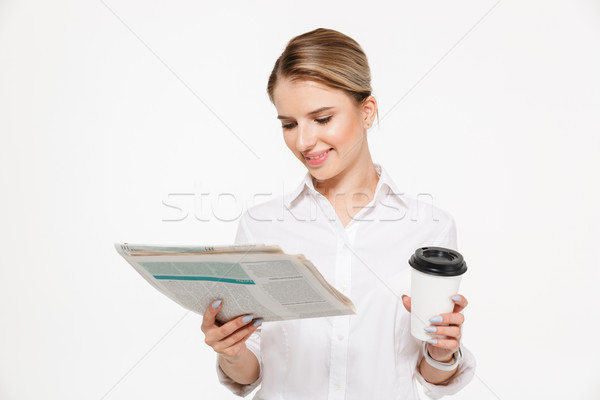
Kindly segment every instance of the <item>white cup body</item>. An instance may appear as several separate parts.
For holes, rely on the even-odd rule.
[[[448,277],[429,274],[424,273],[412,268],[411,279],[411,333],[413,337],[424,341],[436,337],[436,335],[427,333],[424,328],[431,325],[429,319],[434,316],[439,314],[452,312],[455,304],[450,297],[458,293],[460,282],[462,275]]]

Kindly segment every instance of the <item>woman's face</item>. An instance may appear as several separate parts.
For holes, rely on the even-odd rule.
[[[288,79],[281,79],[277,84],[273,93],[274,102],[282,127],[285,142],[287,146],[317,180],[323,180],[333,177],[355,164],[363,157],[369,157],[366,135],[366,123],[373,123],[369,111],[355,106],[350,97],[344,92],[313,81],[299,81],[293,82]],[[321,158],[309,159],[308,157],[324,154]]]

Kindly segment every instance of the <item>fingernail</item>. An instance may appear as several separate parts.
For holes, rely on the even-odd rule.
[[[264,319],[260,318],[256,320],[255,320],[253,324],[256,328],[257,327],[261,324],[262,324],[263,320]]]
[[[423,329],[427,332],[436,332],[437,330],[437,328],[435,327],[426,327]]]
[[[435,316],[431,318],[430,317],[429,322],[434,323],[438,323],[442,322],[443,318],[442,316]]]
[[[218,300],[214,302],[212,306],[215,309],[219,307],[221,303],[221,300]]]
[[[253,315],[247,315],[241,320],[245,323],[246,323],[250,322],[253,319]]]
[[[461,296],[457,295],[453,296],[452,295],[452,300],[456,301],[458,301],[456,302],[461,301]]]
[[[427,343],[432,344],[437,344],[437,339],[430,339],[426,340]]]

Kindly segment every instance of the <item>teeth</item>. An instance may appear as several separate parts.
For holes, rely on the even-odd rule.
[[[309,159],[316,159],[321,158],[330,150],[327,150],[327,151],[318,156],[312,157],[306,157]]]

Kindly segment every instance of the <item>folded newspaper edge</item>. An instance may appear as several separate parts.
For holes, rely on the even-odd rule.
[[[242,315],[250,314],[265,321],[285,320],[355,314],[356,310],[351,300],[328,283],[312,262],[300,254],[285,254],[278,245],[255,244],[207,246],[181,245],[156,245],[121,243],[114,243],[117,252],[148,282],[156,289],[183,307],[202,315],[213,300],[221,299],[224,305],[217,315],[217,320],[222,323]]]
[[[210,246],[176,245],[147,245],[123,243],[118,243],[122,251],[130,256],[171,254],[175,255],[196,254],[202,253],[241,252],[251,251],[254,252],[277,252],[282,253],[282,250],[276,245],[265,245],[261,244],[251,245],[232,245]]]

